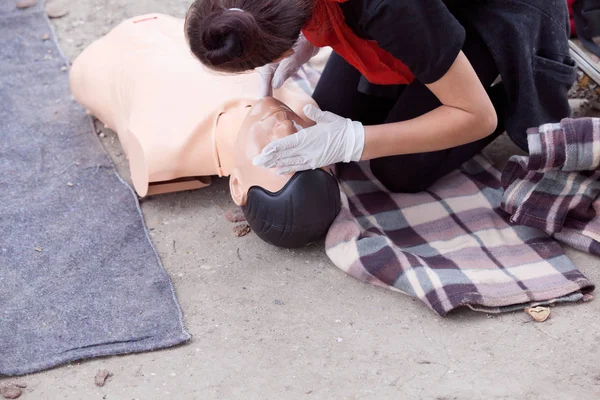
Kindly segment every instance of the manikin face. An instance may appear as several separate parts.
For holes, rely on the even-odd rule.
[[[241,127],[234,148],[234,165],[230,178],[230,187],[232,198],[237,205],[242,206],[246,204],[248,190],[253,186],[259,186],[270,192],[276,192],[283,188],[294,174],[279,175],[275,168],[268,169],[261,166],[254,166],[252,162],[253,158],[260,154],[264,147],[271,142],[297,132],[299,127],[305,128],[314,124],[313,122],[307,122],[281,102],[271,97],[266,97],[256,102],[250,110]]]

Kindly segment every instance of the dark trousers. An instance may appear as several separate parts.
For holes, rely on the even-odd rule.
[[[490,87],[499,74],[498,69],[490,52],[479,35],[471,31],[467,35],[463,50],[488,93],[496,110],[498,118],[498,126],[495,132],[481,140],[445,150],[424,153],[392,156],[371,160],[370,164],[372,172],[388,190],[394,192],[415,193],[425,190],[437,180],[457,168],[478,153],[504,131],[504,117],[506,101],[506,95],[502,83]],[[426,86],[416,80],[402,88],[396,98],[368,95],[358,91],[361,74],[341,57],[333,52],[314,92],[313,97],[321,109],[369,125],[397,122],[412,119],[424,114],[440,106],[440,102]]]

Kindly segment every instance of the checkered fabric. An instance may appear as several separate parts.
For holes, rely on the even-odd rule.
[[[528,131],[529,156],[512,156],[502,173],[502,185],[505,191],[501,207],[511,215],[511,222],[536,228],[552,235],[556,239],[580,250],[600,256],[600,118],[582,118],[580,119],[566,119],[557,124],[547,124]]]
[[[500,173],[484,156],[478,156],[438,182],[428,191],[416,194],[394,194],[386,190],[371,173],[366,163],[338,165],[338,176],[342,190],[342,210],[330,229],[326,239],[326,252],[336,266],[359,280],[401,292],[420,299],[427,306],[441,316],[458,307],[466,306],[478,311],[497,312],[512,310],[532,305],[585,299],[583,294],[595,288],[576,268],[557,241],[548,234],[536,228],[511,225],[509,215],[500,209],[503,191],[500,182]]]

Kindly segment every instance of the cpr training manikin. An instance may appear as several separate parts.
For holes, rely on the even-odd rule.
[[[74,61],[70,74],[71,89],[76,100],[108,127],[116,132],[128,159],[132,182],[139,196],[199,188],[210,184],[210,176],[230,176],[230,188],[233,201],[242,208],[251,227],[262,240],[283,247],[300,247],[323,237],[340,209],[339,191],[336,180],[327,170],[317,170],[279,176],[275,170],[254,166],[251,161],[271,141],[296,132],[298,126],[305,127],[314,124],[301,112],[303,105],[314,102],[308,95],[292,84],[286,84],[271,96],[257,100],[261,82],[259,74],[223,75],[207,70],[191,54],[184,37],[183,20],[160,14],[149,14],[127,20],[93,43]]]

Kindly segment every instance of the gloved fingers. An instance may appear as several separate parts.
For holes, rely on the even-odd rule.
[[[278,68],[278,64],[268,64],[259,68],[258,67],[258,71],[261,76],[261,85],[260,89],[259,98],[268,97],[272,97],[273,93],[272,82],[273,77],[275,73]]]
[[[276,151],[262,157],[257,161],[260,161],[260,165],[266,168],[283,167],[299,164],[302,164],[306,162],[306,158],[298,154],[297,149],[293,148],[292,149],[282,150]],[[253,160],[253,164],[256,165],[254,162],[260,155]]]
[[[274,73],[272,81],[272,87],[276,89],[281,88],[287,79],[295,73],[300,67],[294,65],[295,62],[293,55],[280,62],[279,66]]]
[[[320,48],[313,45],[308,41],[302,33],[301,33],[298,39],[293,48],[297,53],[303,53],[304,62],[307,62],[319,52]]]
[[[306,164],[306,159],[302,156],[298,156],[286,155],[288,156],[283,156],[270,162],[267,168],[276,168],[293,167],[291,166]]]
[[[295,129],[296,129],[296,133],[301,131],[304,130],[304,127],[298,123],[296,121],[292,120],[292,123]]]
[[[273,97],[273,88],[271,83],[271,79],[263,79],[261,83],[260,91],[259,95],[259,99],[266,97]]]
[[[259,67],[257,68],[257,72],[262,75],[261,76],[272,78],[279,65],[279,63],[271,63],[267,64],[263,65],[265,66]]]
[[[297,133],[286,137],[279,139],[268,144],[262,151],[262,152],[253,159],[253,165],[258,166],[263,166],[269,168],[270,163],[276,160],[281,158],[282,154],[281,153],[282,151],[291,149],[297,146],[299,142],[298,140]]]
[[[279,153],[278,157],[268,161],[264,165],[265,168],[279,168],[290,167],[295,165],[306,164],[306,158],[302,156],[297,155],[293,152],[289,150],[286,152]]]
[[[287,150],[292,149],[296,147],[301,143],[303,139],[306,134],[304,130],[300,131],[276,140],[270,143],[263,149],[262,153],[266,154],[270,154]]]
[[[303,107],[303,111],[306,116],[313,121],[317,123],[319,123],[323,118],[325,113],[317,107],[312,104],[307,104]]]
[[[271,165],[274,160],[276,159],[277,155],[274,153],[265,153],[265,149],[261,153],[253,158],[252,163],[255,166],[261,166],[266,168],[270,168],[266,165]]]
[[[313,169],[306,163],[302,164],[300,164],[284,167],[278,169],[277,172],[280,175],[284,175],[301,171],[303,171]]]

